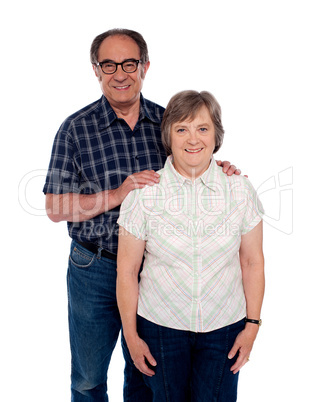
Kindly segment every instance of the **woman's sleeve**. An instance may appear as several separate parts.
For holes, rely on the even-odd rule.
[[[247,178],[246,183],[245,189],[246,197],[245,213],[243,218],[242,227],[242,235],[247,233],[250,231],[262,220],[264,213],[263,207],[253,186]]]
[[[117,223],[121,226],[125,228],[128,232],[132,234],[136,237],[142,240],[147,240],[146,227],[146,217],[142,201],[142,191],[138,189],[139,190],[132,190],[126,197],[123,202],[121,206],[120,213]]]

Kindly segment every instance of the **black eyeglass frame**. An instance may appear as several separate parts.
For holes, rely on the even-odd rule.
[[[103,73],[109,75],[113,74],[116,72],[119,65],[121,66],[123,71],[128,74],[130,74],[136,72],[138,68],[139,63],[142,63],[142,60],[131,59],[127,59],[120,63],[117,63],[113,61],[107,60],[101,61],[103,62],[99,62],[95,65],[100,66],[100,67]],[[109,63],[115,65],[115,70],[112,72],[108,73],[104,71],[103,70],[102,65],[106,63]],[[123,64],[130,62],[136,63],[136,67],[134,71],[129,72],[125,70]]]

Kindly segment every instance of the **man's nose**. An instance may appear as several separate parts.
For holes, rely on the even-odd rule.
[[[121,65],[117,65],[117,68],[114,74],[114,78],[118,80],[123,80],[127,78],[127,73],[123,71],[122,67]]]

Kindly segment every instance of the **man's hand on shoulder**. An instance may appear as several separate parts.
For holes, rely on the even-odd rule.
[[[152,186],[153,185],[159,183],[160,178],[159,174],[154,171],[144,170],[144,171],[132,174],[125,179],[121,186],[116,189],[111,191],[113,194],[114,199],[114,203],[113,207],[121,204],[129,192],[135,189],[140,189],[148,185]]]
[[[218,166],[222,167],[222,171],[229,176],[233,175],[234,174],[239,175],[241,174],[241,170],[236,168],[236,166],[231,164],[229,161],[225,161],[217,160],[216,162]]]

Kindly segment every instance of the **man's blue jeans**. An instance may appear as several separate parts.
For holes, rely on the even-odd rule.
[[[138,316],[138,334],[148,345],[153,356],[158,363],[154,370],[156,374],[152,377],[145,376],[145,381],[152,391],[153,395],[153,402],[235,402],[237,398],[238,373],[234,375],[230,370],[236,359],[229,360],[227,356],[239,332],[243,330],[245,325],[244,320],[220,329],[206,333],[196,333],[173,329],[157,325]]]
[[[72,402],[99,402],[108,401],[107,390],[107,373],[112,353],[115,347],[121,328],[121,322],[116,299],[116,261],[95,255],[74,241],[72,241],[67,278],[68,290],[68,304],[70,339],[72,361],[71,388]],[[141,374],[134,366],[124,342],[122,341],[125,359],[124,396],[124,402],[152,402],[150,391],[145,385]]]

